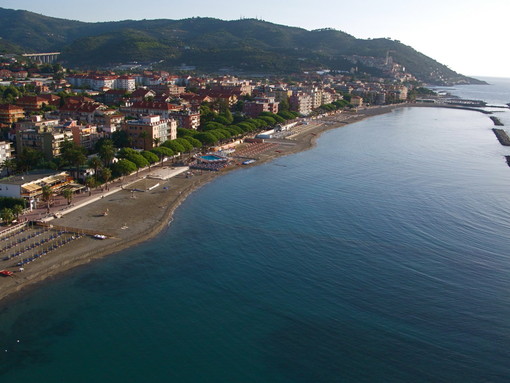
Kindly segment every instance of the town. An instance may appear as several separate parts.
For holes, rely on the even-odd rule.
[[[59,195],[71,201],[74,195],[99,187],[106,188],[109,182],[170,159],[198,170],[218,170],[228,165],[223,153],[242,152],[247,143],[262,144],[264,139],[289,136],[292,129],[307,124],[309,119],[342,112],[355,113],[359,108],[400,103],[415,99],[417,95],[428,91],[412,76],[404,72],[399,65],[387,61],[381,64],[389,68],[387,78],[375,78],[367,74],[354,73],[306,73],[285,78],[241,78],[230,75],[193,75],[183,71],[178,74],[144,68],[80,72],[65,68],[56,61],[58,53],[28,56],[3,55],[0,59],[0,125],[2,135],[0,143],[0,163],[3,177],[0,181],[0,195],[3,199],[0,216],[4,224],[15,222],[22,213],[46,206],[48,214],[55,195]],[[216,157],[191,155],[200,152],[222,154]],[[246,156],[248,163],[256,160]],[[254,151],[264,150],[262,146]]]

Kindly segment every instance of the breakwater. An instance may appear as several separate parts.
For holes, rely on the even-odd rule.
[[[492,130],[501,144],[501,145],[506,146],[510,146],[510,138],[506,132],[504,130],[500,129],[493,128]]]
[[[490,118],[494,123],[494,125],[499,126],[504,126],[504,124],[499,120],[500,119],[494,116],[490,116]]]

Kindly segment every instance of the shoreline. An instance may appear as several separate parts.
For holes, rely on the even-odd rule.
[[[0,305],[4,305],[37,287],[43,281],[53,279],[63,275],[70,270],[107,256],[116,254],[154,238],[171,224],[175,210],[195,191],[213,180],[242,167],[238,165],[229,167],[218,172],[201,172],[188,179],[183,173],[166,180],[143,178],[136,178],[130,183],[129,190],[119,187],[118,191],[96,199],[91,203],[81,206],[58,219],[50,222],[55,225],[93,231],[111,233],[112,239],[98,240],[88,236],[79,239],[71,245],[67,245],[30,264],[25,271],[15,273],[13,277],[0,278]],[[318,138],[326,131],[339,128],[372,117],[393,112],[395,109],[419,106],[415,104],[399,104],[361,109],[356,113],[345,112],[315,120],[295,134],[292,140],[285,140],[293,144],[281,145],[271,152],[258,154],[256,163],[247,167],[256,166],[272,161],[277,158],[305,151],[314,147]],[[132,193],[131,188],[147,191]],[[106,217],[102,213],[106,209],[110,212]]]

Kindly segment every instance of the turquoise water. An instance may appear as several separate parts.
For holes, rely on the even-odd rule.
[[[201,158],[207,160],[211,161],[223,159],[222,157],[211,155],[204,155],[206,156],[201,156]]]
[[[437,382],[507,382],[510,377],[510,198],[510,170],[503,158],[510,150],[499,145],[492,132],[492,121],[481,113],[443,109],[413,108],[373,118],[322,134],[316,148],[260,166],[245,168],[223,176],[194,193],[177,211],[172,225],[155,240],[78,269],[58,279],[45,283],[0,311],[0,352],[0,382]]]

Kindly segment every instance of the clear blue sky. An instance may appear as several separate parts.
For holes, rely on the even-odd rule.
[[[358,0],[322,0],[318,1],[298,0],[287,2],[272,0],[243,1],[219,0],[214,1],[196,0],[183,1],[163,0],[88,0],[84,1],[62,0],[0,0],[0,7],[27,10],[50,16],[92,22],[131,19],[181,19],[195,16],[212,17],[228,20],[253,17],[280,24],[311,29],[329,27],[341,30],[359,38],[390,37],[408,45],[463,74],[477,76],[510,77],[510,55],[508,25],[510,18],[510,0]]]

